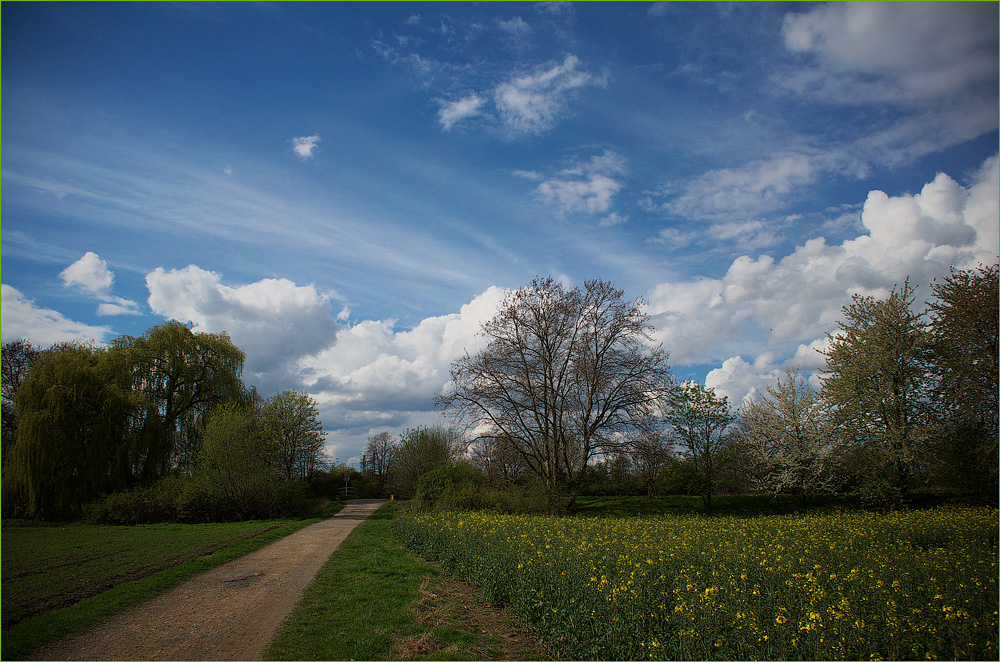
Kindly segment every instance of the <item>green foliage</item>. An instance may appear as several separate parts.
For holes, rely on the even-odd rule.
[[[87,507],[86,512],[88,521],[115,524],[130,524],[175,521],[190,523],[258,519],[282,516],[301,516],[311,508],[310,488],[304,481],[279,479],[272,464],[269,444],[253,408],[237,403],[224,403],[211,412],[192,476],[171,475],[151,485],[109,495]]]
[[[19,416],[17,440],[11,450],[4,477],[4,510],[6,515],[52,518],[76,517],[82,504],[108,491],[120,490],[150,478],[170,450],[155,410],[141,394],[130,391],[121,381],[109,351],[78,344],[56,352],[45,352],[36,359],[17,396]]]
[[[64,345],[39,353],[17,392],[18,434],[7,455],[3,478],[4,514],[52,519],[78,516],[83,504],[110,492],[117,492],[154,482],[176,466],[187,471],[197,441],[208,409],[225,399],[244,397],[241,377],[243,354],[224,334],[197,334],[176,321],[153,327],[140,338],[121,337],[105,349],[84,345]]]
[[[656,481],[657,491],[663,494],[676,495],[700,495],[705,488],[703,475],[697,470],[692,459],[688,458],[675,458],[666,464],[657,477]]]
[[[998,486],[998,336],[998,266],[955,271],[947,278],[931,285],[936,298],[929,305],[931,335],[930,346],[936,383],[934,394],[938,409],[939,424],[931,444],[931,458],[934,465],[934,478],[947,486],[976,489],[985,493],[997,493]]]
[[[855,295],[854,302],[843,310],[846,322],[840,324],[840,331],[829,336],[830,342],[826,355],[826,375],[823,379],[823,396],[832,407],[832,423],[848,435],[852,443],[869,446],[862,458],[879,466],[857,466],[856,471],[866,471],[861,487],[874,494],[883,494],[897,502],[904,500],[910,487],[912,471],[932,423],[930,397],[929,333],[921,314],[912,312],[913,289],[907,281],[901,288],[894,288],[886,301]]]
[[[726,430],[736,418],[730,410],[727,398],[717,396],[713,389],[703,387],[694,382],[687,382],[674,389],[670,397],[668,410],[665,417],[670,424],[678,440],[683,446],[697,476],[697,489],[702,498],[706,510],[710,510],[712,497],[715,491],[718,478],[717,461],[724,444]]]
[[[199,434],[209,411],[220,402],[247,400],[247,394],[241,378],[245,356],[244,352],[233,344],[226,333],[194,332],[179,321],[170,321],[150,328],[140,337],[123,336],[111,342],[112,353],[117,359],[117,370],[129,389],[143,394],[155,407],[170,440],[173,463],[183,471],[189,471],[199,445]]]
[[[203,435],[202,447],[197,457],[195,479],[202,482],[215,505],[216,512],[225,519],[252,519],[265,516],[271,501],[274,482],[265,439],[260,428],[256,423],[253,409],[229,402],[213,410]]]
[[[133,525],[177,521],[182,520],[180,506],[181,496],[192,479],[176,475],[166,477],[151,485],[137,487],[127,491],[111,493],[96,501],[86,504],[83,509],[83,520],[93,524]]]
[[[322,425],[318,417],[318,403],[307,394],[290,389],[277,394],[265,402],[260,414],[262,433],[267,440],[272,461],[286,480],[305,480],[321,465],[324,448]]]
[[[6,467],[8,454],[16,438],[17,426],[16,395],[28,373],[31,365],[40,354],[40,350],[24,339],[5,342],[0,350],[0,364],[2,364],[2,380],[0,380],[0,391],[2,391],[2,466]]]
[[[393,454],[392,473],[395,479],[396,495],[411,499],[417,493],[417,484],[421,476],[436,467],[449,464],[456,458],[461,444],[460,434],[456,430],[438,426],[409,429],[402,434],[398,447]]]
[[[486,477],[476,468],[464,463],[439,466],[423,474],[418,480],[415,498],[430,506],[438,502],[447,491],[467,490],[477,491],[483,489],[486,483]]]

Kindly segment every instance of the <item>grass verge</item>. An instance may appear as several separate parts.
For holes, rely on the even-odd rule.
[[[274,541],[336,513],[343,505],[334,503],[313,517],[296,520],[277,520],[201,525],[94,526],[78,524],[54,525],[3,525],[3,618],[19,621],[2,632],[2,659],[23,659],[62,637],[83,632],[107,618],[165,592],[189,578],[261,548]]]
[[[512,621],[504,611],[488,606],[476,589],[441,574],[434,565],[423,562],[404,548],[390,529],[396,511],[389,503],[356,528],[332,555],[289,618],[280,627],[264,659],[284,660],[485,659],[546,659],[532,632]]]

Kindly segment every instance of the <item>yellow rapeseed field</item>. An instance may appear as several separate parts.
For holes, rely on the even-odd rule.
[[[395,532],[410,547],[484,589],[488,597],[525,615],[563,656],[581,659],[998,659],[998,512],[983,508],[941,509],[884,513],[856,511],[793,516],[727,517],[674,516],[612,519],[498,515],[480,512],[412,513],[398,517]]]

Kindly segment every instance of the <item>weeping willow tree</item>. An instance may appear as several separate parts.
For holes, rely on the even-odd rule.
[[[51,519],[77,515],[82,504],[107,492],[125,489],[153,475],[169,453],[169,444],[157,411],[142,395],[124,388],[110,352],[83,344],[41,354],[16,395],[19,418],[18,432],[3,478],[5,514]]]
[[[201,435],[210,410],[221,402],[231,401],[248,402],[248,396],[242,378],[245,353],[233,344],[226,333],[194,332],[179,321],[171,321],[152,327],[139,337],[124,336],[113,341],[110,347],[118,362],[118,369],[130,390],[141,393],[154,407],[171,443],[171,466],[183,472],[190,472],[193,460],[201,443]]]
[[[108,493],[152,482],[171,471],[188,468],[209,410],[223,401],[247,399],[241,377],[244,355],[224,334],[196,333],[176,321],[153,327],[139,338],[121,337],[104,349],[86,345],[71,345],[42,353],[32,366],[16,397],[18,431],[3,474],[3,509],[5,514],[50,519],[77,515],[82,504]]]

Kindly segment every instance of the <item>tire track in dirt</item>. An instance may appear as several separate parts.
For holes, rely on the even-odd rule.
[[[86,633],[66,638],[38,652],[34,659],[53,660],[260,660],[279,624],[292,610],[325,561],[354,528],[378,508],[385,500],[350,501],[340,513],[279,540],[257,551],[193,578],[131,610],[114,616]]]

